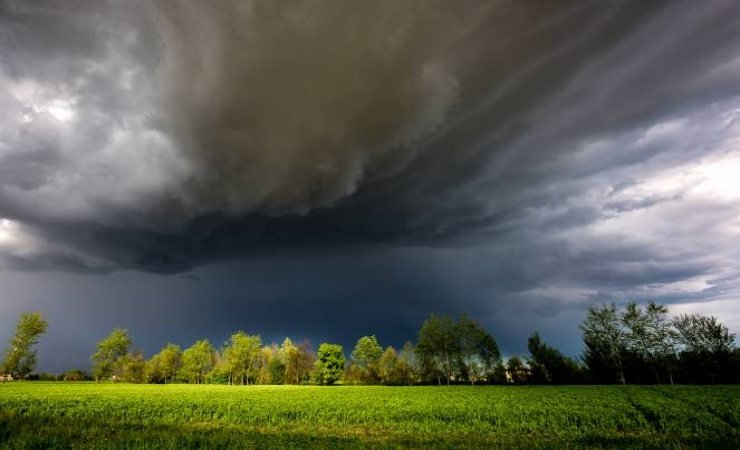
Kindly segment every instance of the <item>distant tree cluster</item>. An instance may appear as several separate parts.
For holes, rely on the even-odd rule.
[[[183,350],[178,345],[169,343],[147,361],[142,352],[132,349],[132,342],[128,330],[116,329],[97,344],[97,350],[92,357],[94,378],[99,381],[106,380],[140,383],[190,383],[194,384],[213,383],[242,385],[259,384],[302,384],[310,381],[317,370],[316,357],[308,340],[296,345],[287,337],[280,347],[276,344],[264,345],[259,335],[249,335],[241,331],[235,333],[218,349],[206,339],[196,341],[193,345]]]
[[[631,302],[621,310],[613,303],[590,308],[581,327],[585,352],[577,359],[571,358],[543,342],[537,332],[528,339],[529,356],[525,358],[514,356],[508,358],[505,373],[508,382],[520,384],[578,384],[587,383],[610,384],[618,383],[650,384],[673,383],[697,384],[740,383],[740,348],[735,346],[735,336],[714,317],[695,314],[684,314],[670,319],[666,305],[650,302],[643,307]]]
[[[415,352],[418,359],[418,370],[422,381],[437,384],[456,382],[497,382],[496,374],[500,372],[501,356],[498,346],[494,338],[478,324],[465,315],[456,321],[448,316],[430,315],[423,324],[418,334],[418,341]]]
[[[591,381],[602,383],[703,383],[740,383],[740,349],[735,346],[735,336],[714,317],[695,314],[685,314],[669,319],[667,306],[651,302],[643,308],[634,303],[628,304],[624,310],[620,310],[613,304],[590,308],[587,316],[581,327],[585,346],[583,360]]]
[[[40,313],[22,313],[0,369],[2,379],[39,379],[117,381],[136,383],[214,383],[238,385],[265,384],[313,384],[330,385],[336,383],[371,385],[458,384],[495,384],[669,383],[740,383],[740,349],[735,344],[735,336],[714,317],[690,314],[669,318],[667,306],[651,302],[643,307],[631,302],[621,311],[615,304],[591,307],[581,326],[585,350],[579,358],[570,357],[544,342],[538,333],[531,334],[527,343],[529,354],[523,357],[512,355],[504,360],[494,337],[479,324],[466,315],[455,318],[444,315],[430,315],[419,329],[416,343],[406,342],[400,351],[390,346],[383,348],[375,335],[361,336],[347,359],[342,345],[323,342],[315,352],[309,340],[295,343],[287,337],[281,344],[264,344],[260,335],[236,331],[219,349],[203,338],[184,350],[171,342],[147,360],[141,351],[135,350],[128,329],[115,329],[98,343],[92,358],[93,368],[91,376],[77,369],[61,375],[31,373],[36,365],[36,353],[33,347],[48,327]]]
[[[174,344],[168,344],[158,353],[146,361],[142,352],[132,349],[132,340],[127,329],[115,329],[97,344],[97,351],[92,355],[93,375],[96,380],[107,380],[137,383],[217,383],[243,385],[258,384],[299,384],[310,383],[330,385],[340,381],[350,384],[410,385],[420,383],[493,383],[502,372],[501,356],[494,337],[465,315],[456,320],[450,317],[430,315],[420,330],[417,346],[408,341],[399,352],[390,346],[383,349],[374,335],[361,337],[347,361],[342,345],[323,342],[315,353],[308,340],[296,345],[287,337],[281,345],[274,344],[264,345],[259,335],[250,335],[241,331],[235,333],[218,349],[207,340],[199,340],[185,350]]]

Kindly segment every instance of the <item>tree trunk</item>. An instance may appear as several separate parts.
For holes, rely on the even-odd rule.
[[[657,385],[659,386],[662,384],[661,383],[655,360],[651,358],[651,364],[654,375],[656,379]]]

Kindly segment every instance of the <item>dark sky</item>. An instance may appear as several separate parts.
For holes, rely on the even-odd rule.
[[[5,343],[21,310],[41,310],[51,325],[40,346],[40,369],[54,371],[87,366],[96,341],[115,327],[130,328],[137,347],[151,354],[170,340],[186,347],[203,336],[218,344],[238,329],[261,334],[266,341],[307,338],[352,344],[360,335],[375,333],[386,346],[412,339],[427,313],[469,313],[496,336],[505,354],[526,352],[526,337],[535,330],[571,355],[581,351],[577,326],[591,304],[657,299],[676,313],[693,311],[716,315],[735,332],[740,332],[740,6],[734,1],[355,1],[71,1],[0,0],[0,292],[0,341]]]

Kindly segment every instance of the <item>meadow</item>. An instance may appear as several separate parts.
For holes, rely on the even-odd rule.
[[[740,448],[740,386],[454,386],[450,387],[310,386],[135,385],[125,384],[13,382],[0,385],[0,447],[5,448],[312,448],[393,448],[412,447],[435,448],[470,448],[501,447],[542,448],[562,447],[585,448],[613,447],[626,448]]]

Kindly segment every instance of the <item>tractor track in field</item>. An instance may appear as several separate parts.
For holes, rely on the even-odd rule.
[[[633,394],[630,392],[625,392],[625,396],[629,404],[635,409],[656,432],[663,432],[662,427],[656,417],[654,413],[647,408],[642,405],[633,398]]]
[[[733,430],[737,430],[738,428],[737,424],[734,424],[727,420],[725,416],[715,411],[715,409],[710,406],[709,408],[703,407],[695,402],[682,398],[676,396],[669,393],[662,389],[656,389],[655,391],[659,393],[664,397],[669,399],[675,401],[682,403],[692,408],[696,408],[716,418]]]

